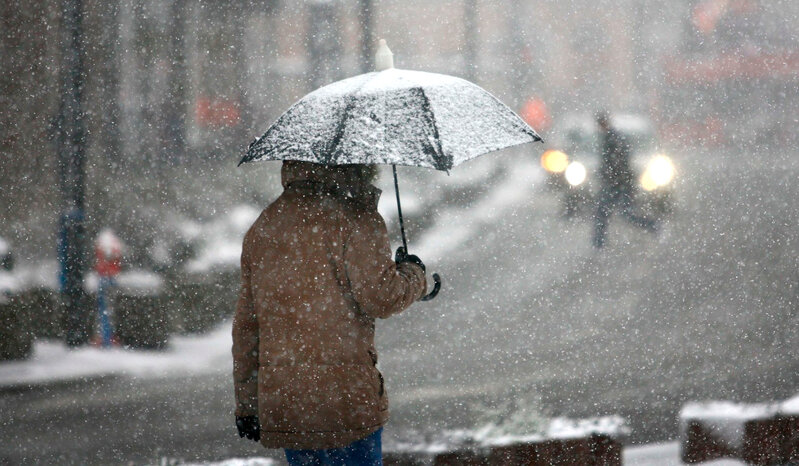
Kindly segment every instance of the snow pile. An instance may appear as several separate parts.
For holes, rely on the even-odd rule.
[[[17,277],[11,273],[4,271],[0,270],[0,304],[7,302],[9,296],[17,292],[20,288],[20,283]]]
[[[117,279],[117,287],[121,290],[128,294],[135,295],[156,295],[160,293],[164,284],[164,280],[158,274],[142,269],[131,269],[120,274]]]
[[[591,435],[604,435],[615,438],[622,437],[629,434],[630,430],[623,418],[619,416],[605,416],[594,418],[575,420],[564,418],[556,418],[552,420],[546,434],[547,438],[558,439],[579,438]]]
[[[492,425],[488,425],[474,432],[471,437],[477,444],[484,446],[499,446],[517,443],[538,442],[553,439],[571,439],[588,437],[592,435],[605,435],[616,438],[629,434],[629,430],[624,419],[618,416],[600,417],[576,420],[568,418],[559,417],[549,420],[541,431],[526,433],[509,433]]]
[[[0,363],[0,386],[22,386],[47,382],[115,375],[122,375],[136,377],[152,377],[181,376],[232,370],[232,358],[230,350],[232,344],[231,323],[227,322],[206,335],[198,336],[178,336],[171,338],[169,349],[157,352],[131,351],[119,348],[106,349],[91,347],[69,349],[63,342],[49,341],[39,341],[35,343],[33,355],[27,360]]]
[[[143,269],[131,269],[121,272],[115,279],[117,289],[127,295],[138,296],[153,296],[157,295],[161,292],[164,285],[164,280],[159,274]],[[92,272],[86,275],[84,283],[84,288],[87,292],[94,293],[98,292],[100,277],[96,272]]]
[[[680,412],[680,419],[723,419],[746,420],[765,419],[773,416],[777,411],[778,405],[771,403],[744,404],[725,401],[712,401],[701,403],[697,402],[685,404]]]
[[[57,260],[51,260],[27,264],[22,264],[15,269],[16,276],[22,288],[22,289],[43,288],[53,290],[58,290],[60,286],[59,281],[59,266]]]
[[[791,416],[799,416],[799,395],[796,396],[781,403],[779,410],[780,414]]]
[[[624,419],[618,416],[608,416],[578,420],[561,417],[541,421],[540,428],[527,431],[521,430],[514,432],[509,431],[508,424],[499,425],[491,423],[475,429],[452,430],[444,431],[441,437],[426,443],[400,443],[396,445],[396,450],[402,452],[434,454],[466,448],[487,448],[522,443],[533,443],[556,439],[558,440],[584,438],[594,435],[605,435],[615,438],[623,437],[629,433],[629,429]],[[510,421],[515,425],[519,424],[517,419]]]

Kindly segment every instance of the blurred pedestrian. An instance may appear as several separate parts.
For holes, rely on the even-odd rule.
[[[611,124],[609,112],[601,111],[596,114],[596,121],[600,131],[601,156],[600,173],[600,180],[601,186],[595,216],[595,224],[593,244],[596,248],[601,248],[605,245],[607,227],[609,218],[614,209],[618,207],[623,217],[633,224],[651,232],[657,232],[657,225],[655,221],[635,213],[633,198],[634,188],[634,177],[630,164],[630,144]]]
[[[386,226],[376,208],[380,191],[371,184],[377,172],[376,166],[362,165],[327,166],[305,162],[285,161],[282,168],[283,194],[264,210],[244,238],[241,260],[242,285],[233,323],[234,384],[236,403],[236,423],[240,436],[259,441],[266,448],[284,448],[290,464],[382,465],[381,433],[388,416],[388,401],[382,377],[376,366],[378,360],[374,342],[375,320],[404,311],[426,291],[425,268],[421,260],[400,248],[392,261]]]
[[[115,280],[121,271],[122,253],[122,242],[111,229],[106,228],[99,233],[95,243],[95,254],[96,258],[95,269],[99,277],[99,283],[97,296],[101,343],[103,347],[110,347],[113,343],[113,329],[110,317],[110,309],[108,303],[108,292],[116,284]]]

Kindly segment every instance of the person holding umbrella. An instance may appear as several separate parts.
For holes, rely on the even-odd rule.
[[[381,430],[388,417],[388,400],[382,377],[376,366],[378,360],[374,342],[375,320],[397,314],[422,297],[426,290],[425,266],[417,256],[407,254],[401,246],[392,261],[386,225],[377,210],[378,189],[371,185],[377,167],[359,164],[331,166],[298,161],[284,161],[282,171],[283,194],[264,210],[244,238],[241,261],[242,283],[233,326],[234,383],[237,404],[236,421],[240,435],[259,442],[267,448],[285,448],[289,464],[381,464]]]
[[[425,266],[417,256],[409,254],[402,217],[396,165],[424,167],[445,171],[481,155],[512,146],[541,140],[540,136],[505,105],[477,85],[455,77],[393,68],[393,55],[382,39],[376,58],[377,70],[330,84],[303,97],[251,144],[239,164],[264,160],[282,160],[283,194],[263,212],[245,237],[242,254],[242,285],[233,325],[234,382],[236,403],[236,422],[240,436],[259,441],[266,447],[285,448],[289,464],[381,465],[381,433],[388,416],[388,401],[374,346],[374,319],[389,317],[409,307],[414,301],[430,301],[441,291],[441,277],[433,272],[433,290],[426,295]],[[379,191],[371,183],[378,163],[392,165],[402,243],[392,261],[385,223],[376,210]]]

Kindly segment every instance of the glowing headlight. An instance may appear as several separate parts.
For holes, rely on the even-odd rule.
[[[651,191],[659,187],[665,186],[672,182],[675,171],[674,166],[669,157],[659,154],[650,161],[641,177],[640,182],[643,189],[647,191]]]
[[[541,161],[542,168],[551,173],[561,173],[565,171],[568,165],[568,157],[564,152],[557,150],[547,150],[542,154]]]
[[[564,176],[569,184],[573,186],[578,186],[584,182],[586,178],[587,174],[586,168],[582,163],[578,162],[571,162],[565,170]]]

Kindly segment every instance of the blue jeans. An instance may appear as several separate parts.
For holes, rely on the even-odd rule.
[[[356,441],[345,447],[331,449],[313,450],[298,450],[284,449],[289,465],[294,466],[382,466],[382,444],[381,437],[383,428],[380,428],[366,438]]]

